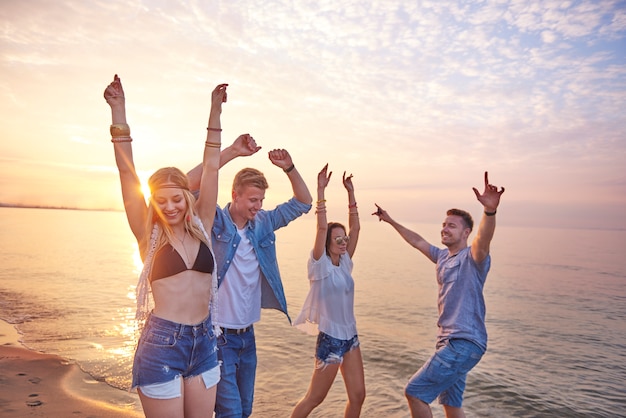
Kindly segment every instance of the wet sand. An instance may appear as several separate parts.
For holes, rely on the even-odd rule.
[[[104,383],[95,381],[88,375],[81,371],[78,366],[58,356],[40,353],[24,348],[19,342],[19,335],[13,326],[0,320],[0,414],[3,418],[44,417],[142,417],[137,396],[111,387]]]

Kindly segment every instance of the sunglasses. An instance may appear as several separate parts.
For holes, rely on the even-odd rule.
[[[344,237],[337,236],[339,237],[335,237],[334,240],[337,245],[340,245],[344,243],[348,243],[350,238],[348,237],[350,236],[342,236]]]

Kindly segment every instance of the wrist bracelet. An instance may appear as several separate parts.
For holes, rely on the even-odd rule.
[[[207,130],[210,131],[221,132],[222,130],[221,128],[217,128],[207,127]]]
[[[295,166],[293,163],[291,166],[283,170],[286,173],[288,173],[292,171],[295,167]]]
[[[357,208],[357,204],[356,201],[354,204],[350,204],[349,203],[348,208]]]
[[[490,212],[484,211],[484,214],[487,216],[492,216],[496,215],[497,211]]]
[[[130,134],[130,128],[128,124],[124,123],[121,123],[117,124],[111,124],[110,127],[110,132],[111,136],[115,138],[120,137],[128,137]]]
[[[221,148],[221,142],[219,143],[214,143],[207,141],[205,141],[205,146],[208,147],[217,148]]]
[[[111,142],[114,143],[128,142],[132,142],[132,138],[129,136],[119,136],[115,137],[112,137]]]

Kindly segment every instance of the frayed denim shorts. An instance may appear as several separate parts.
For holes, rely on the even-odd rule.
[[[219,382],[219,372],[216,340],[210,316],[197,325],[190,325],[180,324],[150,315],[142,331],[134,357],[132,388],[140,387],[146,396],[161,399],[168,399],[180,396],[180,378],[187,378],[202,375],[207,389]],[[173,385],[162,385],[171,381]]]
[[[436,351],[413,376],[405,388],[405,393],[428,404],[438,397],[440,404],[460,408],[462,405],[467,373],[480,361],[485,351],[477,345],[468,340],[462,339],[449,339],[438,342]]]
[[[319,332],[317,339],[316,350],[316,368],[322,368],[329,364],[341,364],[344,355],[348,352],[360,346],[360,343],[357,334],[348,340],[343,340],[335,338],[323,332]]]

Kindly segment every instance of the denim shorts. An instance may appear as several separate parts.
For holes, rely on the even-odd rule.
[[[329,364],[341,364],[344,355],[348,352],[360,346],[360,343],[357,334],[348,340],[343,340],[335,338],[323,332],[319,332],[317,339],[316,350],[316,368],[322,368]]]
[[[180,389],[180,378],[187,378],[202,375],[208,388],[216,384],[214,373],[204,373],[215,369],[218,365],[216,340],[210,317],[196,325],[187,325],[175,323],[155,316],[150,315],[142,331],[134,357],[132,387],[146,388],[145,394],[150,397],[168,399],[177,396],[170,386],[166,388],[154,385],[172,382]],[[150,385],[155,390],[151,397]]]
[[[462,408],[463,396],[467,374],[480,360],[484,353],[483,349],[468,340],[460,339],[449,339],[438,342],[436,351],[429,359],[411,378],[405,389],[406,394],[419,399],[428,404],[438,397],[440,404],[455,407]]]

